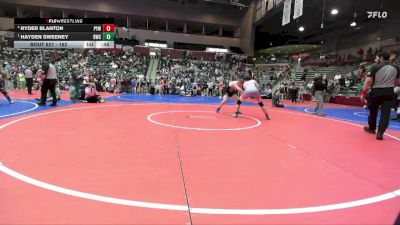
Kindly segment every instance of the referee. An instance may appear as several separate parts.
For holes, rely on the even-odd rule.
[[[398,67],[393,64],[389,62],[390,55],[386,52],[382,52],[377,55],[377,64],[373,65],[370,70],[365,81],[361,94],[361,100],[365,102],[366,92],[371,88],[369,100],[370,104],[370,114],[368,118],[368,122],[369,126],[364,128],[365,131],[369,133],[375,134],[376,126],[376,120],[379,107],[381,108],[381,112],[378,130],[376,134],[376,139],[381,140],[383,139],[383,135],[389,124],[391,108],[394,106],[394,88],[396,84],[400,82],[399,75],[400,71]]]
[[[42,85],[41,92],[41,100],[39,104],[37,105],[44,106],[46,105],[47,94],[50,89],[53,101],[51,105],[49,106],[57,106],[57,98],[55,88],[56,90],[57,79],[56,70],[55,66],[47,61],[44,61],[42,65],[42,70],[44,71],[45,77]]]
[[[24,72],[26,83],[27,88],[28,90],[28,94],[31,95],[32,95],[33,79],[33,73],[29,66]]]

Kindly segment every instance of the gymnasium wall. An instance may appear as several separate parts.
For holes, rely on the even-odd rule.
[[[254,55],[254,50],[255,30],[253,24],[255,20],[255,6],[256,2],[254,1],[253,1],[250,6],[247,10],[242,20],[240,28],[240,46],[243,52],[247,54],[248,55]]]
[[[380,42],[378,39],[380,35],[376,32],[372,33],[368,32],[365,32],[361,33],[357,33],[343,37],[340,38],[337,45],[337,53],[340,55],[346,55],[350,54],[355,55],[357,54],[357,50],[360,48],[364,49],[364,54],[366,54],[369,47],[373,49],[381,47],[380,46]]]
[[[355,54],[358,48],[363,48],[366,55],[366,51],[369,47],[376,48],[388,51],[395,50],[400,48],[400,29],[397,29],[398,25],[397,21],[385,21],[381,23],[373,25],[353,34],[346,36],[340,38],[338,44],[337,48],[339,54]]]
[[[381,36],[381,48],[386,51],[396,50],[400,50],[400,29],[398,28],[400,23],[396,21],[393,21],[382,24],[380,32]]]
[[[176,42],[189,43],[211,45],[219,45],[223,46],[227,48],[232,47],[241,47],[241,42],[240,38],[233,38],[213,36],[198,35],[178,33],[158,31],[136,29],[130,28],[127,32],[127,30],[123,31],[123,28],[118,28],[119,37],[129,39],[133,36],[143,45],[146,39],[155,40],[167,41],[169,47],[173,48],[173,43]]]
[[[385,51],[398,50],[400,47],[400,30],[396,28],[399,24],[394,21],[386,21],[380,24],[378,23],[365,26],[361,29],[350,32],[345,33],[341,32],[337,32],[324,36],[324,40],[323,48],[317,51],[318,52],[324,54],[332,53],[336,53],[342,56],[350,54],[354,55],[357,54],[357,50],[360,48],[364,48],[364,54],[366,54],[369,47],[370,47],[374,50],[375,48],[385,50]]]
[[[3,31],[7,30],[15,28],[14,27],[14,20],[15,19],[11,18],[0,17],[0,31]]]

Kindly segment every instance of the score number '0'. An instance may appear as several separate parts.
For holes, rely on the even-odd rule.
[[[103,32],[114,32],[115,27],[114,24],[103,24]]]
[[[113,41],[115,37],[115,33],[113,32],[103,32],[102,35],[102,40],[105,41]]]

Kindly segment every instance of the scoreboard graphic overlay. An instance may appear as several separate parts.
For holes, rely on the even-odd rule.
[[[15,29],[14,44],[14,48],[50,49],[65,49],[80,48],[105,49],[114,48],[115,31],[114,18],[93,18],[71,19],[58,19],[36,18],[15,18],[14,23]]]

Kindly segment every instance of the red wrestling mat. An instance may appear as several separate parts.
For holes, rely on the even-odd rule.
[[[272,121],[265,121],[258,107],[242,107],[243,116],[237,119],[231,118],[232,107],[226,106],[221,114],[213,113],[214,107],[202,105],[190,105],[105,103],[92,105],[81,104],[8,119],[0,124],[0,184],[0,222],[7,224],[185,224],[280,224],[393,224],[400,209],[400,168],[399,133],[391,132],[393,138],[387,136],[384,141],[376,141],[373,135],[365,134],[360,127],[330,119],[281,110],[270,110]]]

